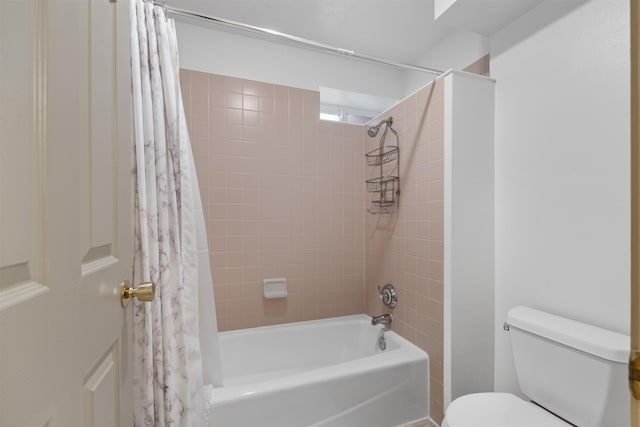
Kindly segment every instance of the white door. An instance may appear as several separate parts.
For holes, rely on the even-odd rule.
[[[128,0],[0,0],[0,427],[20,427],[131,426],[131,384],[126,311],[119,304],[119,286],[123,279],[131,276],[131,134]]]

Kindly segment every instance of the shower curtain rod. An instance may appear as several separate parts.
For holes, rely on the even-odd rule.
[[[343,49],[277,31],[212,16],[207,15],[178,8],[154,1],[153,4],[161,7],[171,14],[215,23],[229,27],[257,33],[284,40],[308,47],[326,52],[354,58],[380,64],[388,65],[411,70],[429,73],[437,76],[441,75],[443,71],[425,67],[402,63],[384,58],[357,53],[352,50]]]

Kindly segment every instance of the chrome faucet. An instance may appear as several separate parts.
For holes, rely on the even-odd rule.
[[[374,326],[380,324],[386,325],[390,325],[391,324],[393,319],[391,314],[386,313],[381,315],[372,317],[371,325],[372,324]]]

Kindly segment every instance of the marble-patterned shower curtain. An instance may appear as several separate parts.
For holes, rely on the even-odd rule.
[[[217,350],[217,329],[203,213],[179,85],[177,45],[174,22],[166,17],[162,8],[137,0],[131,0],[131,41],[135,168],[135,212],[134,283],[153,281],[156,285],[156,298],[150,303],[134,302],[133,328],[134,426],[207,426],[209,412],[207,396],[211,387],[221,385],[219,358]]]

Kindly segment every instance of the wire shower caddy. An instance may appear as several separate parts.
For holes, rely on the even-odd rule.
[[[369,136],[375,137],[380,127],[385,124],[385,128],[380,140],[378,148],[370,151],[365,154],[368,166],[378,167],[376,176],[366,180],[366,191],[375,194],[371,202],[373,209],[367,209],[369,213],[376,214],[394,214],[400,193],[399,182],[399,137],[396,131],[392,128],[393,120],[393,116],[389,118],[381,122],[376,126],[369,129],[368,132]],[[386,140],[389,131],[395,140],[391,144],[387,145]]]

